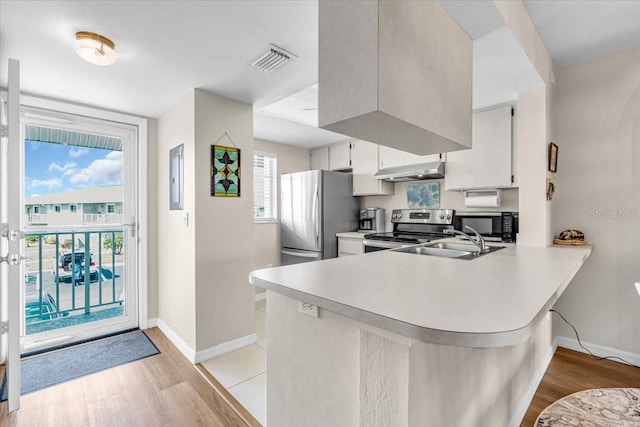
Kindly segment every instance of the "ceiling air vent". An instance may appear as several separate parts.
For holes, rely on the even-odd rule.
[[[270,43],[270,46],[266,49],[250,59],[245,63],[251,67],[256,69],[264,73],[269,74],[287,63],[298,56]]]

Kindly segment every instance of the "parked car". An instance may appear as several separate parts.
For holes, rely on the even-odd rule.
[[[60,252],[57,264],[57,268],[54,267],[55,276],[58,281],[67,281],[76,283],[84,281],[85,265],[85,254],[82,248],[74,253],[67,251]],[[98,271],[91,254],[90,257],[90,279],[97,279]],[[75,256],[74,262],[72,264],[72,257]]]
[[[58,312],[58,307],[55,300],[50,293],[43,293],[41,306],[40,303],[40,298],[38,293],[32,293],[25,296],[25,322],[28,324],[51,320],[51,319],[63,317],[69,314],[66,312]]]

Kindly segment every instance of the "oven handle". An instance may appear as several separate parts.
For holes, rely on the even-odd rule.
[[[387,248],[391,249],[395,248],[399,248],[407,245],[397,242],[391,242],[366,239],[362,241],[364,246],[374,247]]]

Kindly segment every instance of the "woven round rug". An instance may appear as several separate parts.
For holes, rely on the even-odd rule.
[[[578,392],[565,397],[548,406],[540,415],[536,421],[535,427],[577,427],[600,426],[612,427],[616,426],[633,427],[640,426],[640,388],[605,388],[603,389],[592,389]]]

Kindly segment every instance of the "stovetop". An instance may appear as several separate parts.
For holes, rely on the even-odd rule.
[[[365,239],[387,241],[405,243],[425,243],[437,239],[447,237],[443,231],[448,228],[453,228],[453,219],[454,211],[441,209],[393,209],[392,214],[393,232],[375,233],[365,235]]]
[[[437,239],[447,237],[447,235],[443,233],[419,233],[397,232],[387,232],[383,233],[365,234],[365,239],[371,240],[390,241],[404,243],[425,243]]]

